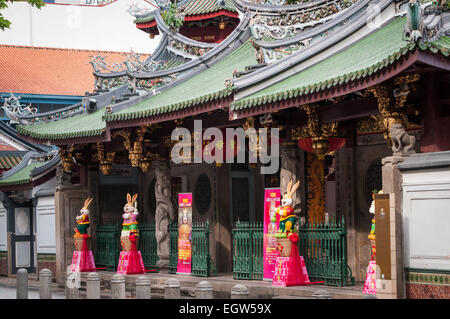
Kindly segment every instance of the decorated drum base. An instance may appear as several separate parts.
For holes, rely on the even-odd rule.
[[[289,257],[291,256],[291,252],[292,242],[287,238],[278,238],[277,241],[278,245],[278,249],[281,257]]]
[[[323,281],[311,282],[308,276],[304,260],[302,256],[297,257],[277,257],[275,267],[275,272],[273,278],[272,285],[275,286],[282,286],[280,287],[303,285],[320,284],[325,282]]]
[[[131,251],[124,251],[120,252],[119,261],[117,271],[118,274],[124,274],[122,275],[131,274],[142,274],[145,272],[143,260],[140,251],[133,250]]]
[[[82,251],[83,249],[83,242],[86,241],[85,245],[86,245],[84,249],[86,250],[90,250],[90,238],[88,237],[83,237],[79,236],[81,237],[74,237],[74,244],[76,248],[78,251]]]
[[[369,263],[367,271],[366,278],[363,290],[364,295],[365,294],[376,294],[376,262],[372,259]]]
[[[84,251],[74,251],[73,254],[71,268],[71,272],[92,272],[96,270],[92,251],[90,250],[86,250]]]
[[[129,234],[124,234],[124,232],[122,232],[120,239],[121,243],[122,251],[128,252],[132,250],[132,244],[129,238]],[[136,250],[137,250],[139,238],[137,236],[136,238],[136,243],[135,241],[136,246]]]

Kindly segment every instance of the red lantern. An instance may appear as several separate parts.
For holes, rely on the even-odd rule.
[[[327,139],[328,147],[325,153],[333,152],[339,149],[345,145],[345,138],[331,137]],[[307,152],[313,153],[315,152],[313,146],[313,138],[299,138],[298,141],[298,146]],[[318,154],[321,155],[325,155],[323,154]]]

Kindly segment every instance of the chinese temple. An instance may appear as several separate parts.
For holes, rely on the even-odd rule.
[[[255,225],[262,220],[264,188],[280,187],[283,194],[289,180],[301,182],[293,197],[295,211],[307,225],[341,225],[346,236],[343,248],[341,271],[345,285],[352,281],[364,281],[372,247],[367,237],[371,225],[369,211],[373,190],[383,189],[385,193],[397,193],[388,189],[387,166],[397,164],[385,158],[408,158],[423,153],[441,153],[450,150],[450,103],[449,88],[450,9],[445,2],[382,0],[247,1],[241,0],[184,0],[175,5],[162,0],[157,10],[136,14],[136,27],[149,34],[150,39],[159,34],[159,44],[149,58],[132,53],[120,64],[106,64],[101,56],[93,60],[95,89],[85,94],[81,102],[49,114],[16,114],[18,134],[34,143],[57,145],[62,162],[61,179],[55,195],[61,243],[57,243],[57,277],[60,282],[73,252],[68,248],[74,215],[86,197],[96,198],[91,205],[91,229],[94,254],[101,255],[94,246],[107,226],[119,223],[124,199],[127,193],[139,193],[140,223],[154,225],[157,248],[157,268],[171,268],[171,221],[177,220],[176,193],[193,192],[193,220],[209,224],[208,248],[212,266],[216,272],[237,274],[236,250],[233,244],[236,232],[243,222]],[[277,128],[280,132],[280,168],[276,174],[260,174],[261,163],[173,163],[170,155],[175,142],[170,138],[174,129],[182,127],[192,131],[197,120],[202,120],[202,128]],[[386,296],[397,298],[413,297],[407,287],[410,283],[401,243],[402,226],[396,218],[397,242],[393,242],[392,250],[400,259],[391,263],[397,271],[384,292]],[[402,216],[400,202],[394,211]],[[70,176],[75,172],[80,176],[75,182]],[[446,274],[445,270],[433,268],[434,272]]]

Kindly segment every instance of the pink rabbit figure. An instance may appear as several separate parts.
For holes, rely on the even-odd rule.
[[[127,197],[127,202],[124,207],[124,214],[122,214],[123,221],[122,236],[124,235],[124,232],[129,232],[130,239],[138,236],[138,230],[137,226],[138,222],[136,220],[139,214],[137,207],[137,203],[136,201],[138,194],[134,194],[132,198],[128,192]]]

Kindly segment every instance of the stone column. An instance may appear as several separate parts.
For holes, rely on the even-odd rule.
[[[136,281],[135,286],[136,284],[136,299],[151,299],[151,282],[148,276],[140,276]]]
[[[45,268],[39,272],[39,291],[40,299],[51,299],[52,297],[51,287],[52,277],[52,273],[49,269]]]
[[[213,288],[212,284],[208,281],[200,281],[196,286],[196,299],[213,299]]]
[[[22,268],[21,268],[17,270],[16,283],[16,299],[28,299],[28,273],[26,269]]]
[[[404,299],[406,294],[405,290],[403,260],[402,220],[402,203],[403,199],[402,188],[402,176],[400,171],[397,166],[407,158],[403,156],[393,156],[382,159],[382,166],[383,194],[390,194],[390,211],[391,253],[391,281],[387,284],[384,279],[381,285],[377,285],[377,297],[382,298],[387,298]]]
[[[292,180],[292,185],[294,185],[299,179],[301,184],[293,196],[293,204],[294,212],[299,215],[301,211],[301,192],[305,185],[302,185],[305,179],[303,178],[302,169],[303,164],[300,157],[300,151],[298,146],[294,143],[292,144],[282,144],[280,150],[280,166],[281,164],[280,173],[280,185],[281,195],[283,196],[286,192],[289,181]]]
[[[242,284],[236,284],[236,285],[232,287],[231,294],[231,299],[248,299],[249,297],[249,292],[248,287]]]
[[[95,272],[92,272],[88,274],[87,279],[87,299],[100,299],[100,284],[101,278],[99,274]]]
[[[156,203],[156,211],[155,215],[156,223],[155,227],[157,244],[157,253],[159,257],[157,264],[158,268],[168,268],[169,263],[170,245],[170,236],[168,230],[169,222],[174,219],[174,209],[171,200],[171,180],[169,164],[167,161],[161,161],[155,164],[157,165],[155,169],[156,177],[155,191]]]
[[[165,294],[165,299],[180,299],[180,283],[177,279],[171,278],[167,280],[164,286]]]
[[[83,206],[84,202],[88,195],[84,186],[61,185],[56,188],[55,197],[55,224],[56,246],[56,279],[58,283],[64,283],[64,274],[70,266],[74,249],[75,249],[73,236],[74,234],[74,228],[76,225],[76,217]]]
[[[119,274],[116,274],[111,277],[111,299],[125,299],[126,294],[125,289],[125,277]]]

